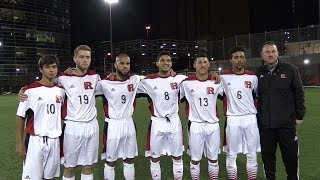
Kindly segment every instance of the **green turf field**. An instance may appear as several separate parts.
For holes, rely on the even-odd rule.
[[[305,117],[305,121],[302,125],[298,127],[298,133],[300,145],[300,165],[301,179],[308,180],[320,179],[320,153],[319,155],[320,145],[319,135],[320,129],[320,89],[306,89],[306,99],[307,113]],[[0,96],[0,119],[1,123],[0,130],[0,140],[1,144],[0,149],[0,180],[10,180],[21,179],[22,161],[16,156],[15,147],[15,114],[18,103],[17,97],[14,95],[10,95],[6,96]],[[135,162],[136,174],[136,180],[142,180],[151,179],[149,169],[149,160],[144,157],[145,139],[150,116],[147,103],[145,99],[138,99],[137,108],[134,116],[135,124],[136,122],[139,150],[139,157],[137,157]],[[162,179],[169,180],[173,180],[172,169],[172,162],[170,158],[166,157],[162,157],[161,161],[162,175]],[[242,180],[246,179],[245,166],[245,159],[243,155],[240,155],[238,159],[238,179]],[[225,155],[223,152],[219,157],[219,162],[220,168],[219,179],[227,179],[225,164]],[[284,170],[280,154],[278,154],[277,159],[277,179],[286,179]],[[103,178],[103,162],[99,161],[95,166],[94,171],[95,179],[102,180]],[[190,179],[189,163],[190,159],[187,155],[184,155],[184,179]],[[97,99],[98,117],[100,124],[100,130],[103,126],[103,119],[101,99]],[[208,179],[207,172],[207,161],[203,159],[201,162],[201,179]],[[124,179],[122,172],[122,162],[118,161],[116,169],[116,179]],[[186,133],[186,122],[184,112],[184,104],[182,104],[180,113],[184,126],[185,135]],[[258,179],[263,179],[263,173],[261,159],[259,154],[259,166]],[[220,126],[223,127],[224,121],[222,116]],[[185,138],[185,142],[187,142],[187,138]]]

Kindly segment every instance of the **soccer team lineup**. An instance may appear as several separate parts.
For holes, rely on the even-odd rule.
[[[276,180],[276,153],[278,146],[282,156],[277,161],[282,161],[286,171],[282,178],[293,180],[299,180],[299,151],[297,129],[303,122],[306,110],[304,90],[297,66],[281,61],[276,44],[272,41],[266,41],[261,48],[261,66],[252,71],[246,70],[246,48],[237,46],[229,50],[229,59],[232,68],[218,73],[209,72],[210,59],[205,53],[199,52],[194,59],[193,66],[195,73],[189,76],[176,73],[172,68],[172,57],[169,51],[160,52],[155,60],[159,72],[143,76],[130,73],[130,56],[122,52],[116,56],[114,63],[115,72],[103,79],[94,71],[90,69],[91,57],[91,48],[86,45],[80,45],[74,49],[73,58],[75,68],[68,69],[58,75],[59,59],[52,55],[43,55],[38,62],[41,79],[26,85],[19,91],[16,114],[16,153],[23,163],[21,178],[34,180],[51,179],[75,180],[77,176],[83,180],[103,179],[107,180],[122,179],[130,180],[137,179],[149,179],[158,180],[165,179],[169,170],[175,180],[189,179],[196,180],[204,176],[208,179],[248,179],[252,180],[261,179],[257,171],[263,169],[263,179]],[[144,135],[145,147],[144,158],[148,159],[141,170],[148,171],[148,176],[140,177],[136,172],[141,163],[136,163],[138,154],[137,129],[134,117],[136,108],[142,101],[138,99],[146,99],[149,107],[144,109],[142,113],[150,116],[145,126],[147,130]],[[102,99],[103,123],[99,124],[97,107],[98,100]],[[99,173],[94,168],[101,160],[104,164]],[[179,108],[185,106],[185,116],[179,115]],[[169,164],[163,165],[163,159],[169,156]],[[244,168],[245,173],[240,176],[237,169]],[[246,159],[239,165],[239,154]],[[221,178],[221,173],[226,173],[226,177]],[[187,126],[181,123],[185,118]],[[222,108],[218,109],[218,104],[222,104]],[[103,174],[100,178],[96,173]],[[222,161],[221,154],[225,157]],[[120,168],[119,161],[123,164]]]

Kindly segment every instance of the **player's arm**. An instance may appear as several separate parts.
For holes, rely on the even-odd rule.
[[[184,86],[184,82],[182,82],[180,86],[180,92],[179,90],[180,97],[179,95],[180,99],[180,101],[179,99],[180,103],[182,103],[186,101]]]
[[[16,151],[18,155],[18,156],[23,157],[25,157],[26,153],[25,146],[23,141],[24,129],[25,120],[22,117],[18,116],[16,118]]]
[[[18,98],[20,102],[23,102],[27,100],[28,96],[25,92],[24,94],[24,87],[22,87],[19,92],[18,94]]]

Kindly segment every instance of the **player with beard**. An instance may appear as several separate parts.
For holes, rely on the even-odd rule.
[[[226,165],[229,179],[237,179],[237,167],[236,162],[237,154],[240,153],[246,154],[247,160],[246,166],[248,179],[252,180],[256,179],[258,167],[257,158],[257,154],[260,150],[260,139],[256,116],[257,112],[254,101],[255,101],[255,94],[257,90],[258,80],[254,73],[245,69],[246,56],[245,55],[245,49],[241,47],[232,48],[229,53],[231,62],[233,69],[222,73],[221,77],[221,81],[223,85],[225,95],[224,102],[224,108],[226,115],[226,140],[224,150],[227,154]]]
[[[97,95],[103,94],[103,104],[105,116],[105,122],[103,138],[103,144],[102,159],[106,160],[104,171],[104,179],[113,180],[115,179],[115,167],[117,159],[123,159],[123,173],[126,180],[131,180],[135,179],[134,157],[138,155],[137,147],[136,132],[134,123],[132,117],[135,107],[135,101],[138,84],[140,80],[139,76],[135,75],[129,74],[130,68],[130,57],[126,54],[121,53],[117,56],[114,65],[116,70],[115,77],[103,79],[98,83],[97,90]]]

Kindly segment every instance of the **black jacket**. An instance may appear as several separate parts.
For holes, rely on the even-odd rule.
[[[290,127],[294,127],[296,119],[302,120],[306,112],[304,94],[302,83],[297,67],[291,64],[284,63],[279,60],[277,65],[273,72],[270,72],[268,68],[264,65],[260,66],[257,70],[256,74],[258,78],[258,104],[257,108],[258,112],[258,123],[261,128],[269,128]]]

